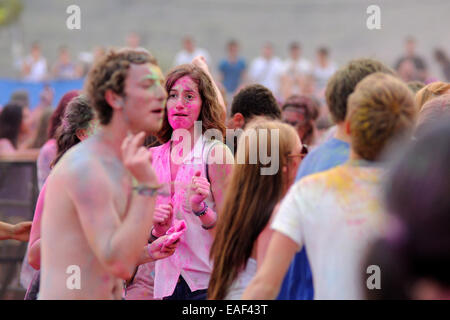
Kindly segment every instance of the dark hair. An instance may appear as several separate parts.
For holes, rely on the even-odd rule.
[[[225,134],[225,126],[222,114],[223,110],[218,101],[218,99],[212,83],[208,75],[200,68],[192,64],[183,64],[172,69],[166,77],[165,88],[168,94],[177,80],[185,76],[188,76],[197,84],[200,97],[201,97],[202,105],[198,121],[202,121],[202,133],[209,129],[218,129],[223,137]],[[161,130],[157,134],[158,138],[161,143],[164,143],[170,140],[172,135],[173,129],[169,124],[167,110],[167,101]]]
[[[51,165],[52,168],[69,149],[80,142],[80,140],[76,134],[78,129],[87,129],[90,123],[94,118],[94,112],[86,98],[82,96],[78,96],[71,101],[67,106],[64,116],[56,132],[57,154]]]
[[[290,50],[295,49],[301,49],[301,46],[299,42],[292,42],[289,46],[289,48]]]
[[[10,103],[5,106],[0,113],[0,139],[3,138],[8,139],[15,148],[17,148],[17,142],[23,118],[23,112],[22,105]]]
[[[39,149],[40,148],[44,145],[47,140],[47,132],[49,127],[50,119],[52,115],[53,111],[51,107],[46,107],[42,112],[39,121],[35,137],[33,143],[31,144],[31,148],[35,148]]]
[[[254,85],[249,85],[243,88],[234,96],[231,107],[231,114],[232,116],[237,113],[241,113],[247,123],[253,116],[264,116],[276,120],[281,119],[281,110],[275,98],[270,90],[264,86],[259,84],[252,84]]]
[[[60,100],[57,107],[54,111],[51,117],[50,122],[48,129],[47,138],[51,139],[55,138],[56,129],[58,128],[61,122],[61,118],[63,117],[65,110],[69,102],[74,98],[80,94],[80,90],[71,90],[64,94]]]
[[[124,95],[125,81],[128,75],[128,71],[131,64],[144,64],[149,63],[157,65],[156,61],[149,52],[141,49],[131,49],[128,48],[117,51],[112,50],[98,60],[89,72],[86,82],[86,90],[88,97],[97,113],[101,124],[106,125],[110,122],[113,112],[113,110],[106,100],[105,96],[106,90],[111,90],[119,95]]]
[[[298,124],[304,129],[303,131],[304,133],[302,137],[300,137],[302,142],[308,146],[312,144],[313,140],[314,128],[315,126],[314,121],[318,118],[319,112],[318,108],[319,108],[317,101],[313,98],[308,96],[302,95],[291,95],[285,102],[282,107],[283,112],[287,108],[292,108],[300,110],[304,116],[304,121],[302,124]]]
[[[378,265],[381,269],[382,290],[369,290],[366,295],[370,298],[393,299],[411,299],[412,289],[417,280],[424,279],[434,280],[445,287],[450,288],[450,275],[448,271],[450,267],[450,199],[449,195],[450,185],[450,128],[447,122],[442,122],[422,135],[418,136],[416,141],[410,142],[399,154],[398,149],[389,170],[384,188],[384,195],[387,209],[394,217],[398,227],[394,229],[371,248],[366,259],[365,263]]]
[[[346,65],[341,68],[332,76],[328,82],[325,93],[327,104],[334,122],[339,123],[344,121],[347,113],[347,99],[354,90],[357,84],[368,75],[377,72],[381,72],[393,75],[396,73],[393,70],[376,60],[370,59],[359,59],[351,61]]]

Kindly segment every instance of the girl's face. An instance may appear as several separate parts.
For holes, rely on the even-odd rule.
[[[168,120],[170,125],[174,130],[182,128],[189,130],[194,126],[194,123],[199,117],[202,105],[201,97],[199,93],[198,86],[192,79],[190,76],[184,76],[177,80],[169,91],[168,95],[167,106]]]

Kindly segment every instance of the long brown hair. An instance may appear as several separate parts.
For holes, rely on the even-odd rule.
[[[245,153],[245,164],[234,163],[232,175],[225,192],[225,196],[215,238],[211,248],[210,256],[214,265],[209,284],[208,299],[224,299],[228,290],[240,271],[246,267],[247,261],[250,257],[256,240],[269,221],[275,207],[287,190],[287,175],[283,173],[282,168],[287,166],[288,159],[287,155],[293,150],[297,133],[291,126],[278,121],[259,120],[250,124],[240,138],[238,146],[237,159],[241,153]],[[260,154],[260,131],[267,131],[267,153],[272,159],[277,156],[279,163],[278,171],[273,175],[261,175],[261,168],[268,166],[261,163],[260,158],[255,164],[251,164],[251,150]],[[278,155],[270,154],[271,150],[271,144],[278,141],[271,141],[270,131],[279,129]],[[257,134],[248,134],[250,130],[255,130]]]
[[[216,129],[220,131],[223,137],[225,134],[225,124],[222,115],[223,110],[218,101],[218,99],[212,83],[207,74],[200,68],[192,64],[186,64],[175,67],[166,77],[165,88],[168,94],[177,80],[185,76],[189,76],[197,84],[202,103],[201,111],[198,120],[202,122],[202,133],[209,129]],[[164,143],[170,140],[172,135],[173,130],[168,121],[167,109],[167,105],[166,105],[162,127],[157,136],[160,142]]]

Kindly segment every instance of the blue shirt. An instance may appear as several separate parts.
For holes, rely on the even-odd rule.
[[[231,63],[231,62],[225,59],[222,60],[219,65],[219,69],[223,76],[223,84],[226,89],[228,93],[233,93],[237,88],[241,82],[242,74],[246,68],[246,64],[244,58],[239,58],[235,63]]]
[[[311,268],[309,264],[305,247],[295,255],[293,260],[284,279],[280,292],[277,298],[279,300],[312,300],[314,297],[314,291]],[[349,144],[341,140],[335,138],[331,138],[310,152],[304,159],[301,164],[296,177],[296,182],[308,175],[324,171],[345,163],[349,158]]]

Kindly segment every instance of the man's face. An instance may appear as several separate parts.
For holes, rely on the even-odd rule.
[[[265,45],[263,49],[263,50],[262,54],[265,59],[270,60],[272,58],[273,54],[273,49],[271,45]]]
[[[301,109],[294,108],[290,107],[287,107],[284,111],[283,109],[282,116],[283,122],[287,123],[293,126],[295,129],[299,134],[300,136],[300,128],[304,125],[305,121],[305,116]]]
[[[164,111],[164,107],[167,96],[164,86],[164,77],[159,67],[151,64],[131,64],[128,75],[125,81],[125,95],[123,109],[125,120],[129,125],[132,132],[137,133],[143,131],[149,134],[154,134],[160,130],[162,123]]]
[[[291,59],[295,60],[299,59],[300,55],[300,48],[296,47],[294,47],[290,49],[290,55]]]

